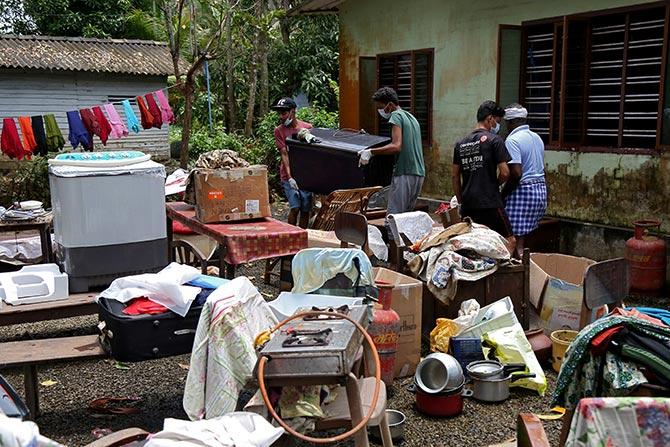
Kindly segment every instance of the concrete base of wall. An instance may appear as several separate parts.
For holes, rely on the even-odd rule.
[[[624,256],[626,241],[634,235],[632,223],[630,228],[623,228],[607,226],[591,223],[563,219],[559,217],[553,217],[560,221],[560,253],[589,258],[598,261]],[[444,201],[427,198],[419,198],[419,202],[427,205],[432,213]],[[666,290],[670,290],[670,261],[666,268]],[[670,245],[670,235],[662,234],[658,236],[665,240],[667,245]]]

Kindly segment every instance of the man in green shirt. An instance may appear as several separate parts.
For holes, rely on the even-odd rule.
[[[388,199],[387,214],[393,214],[407,212],[413,210],[424,181],[425,172],[419,123],[412,114],[402,109],[398,104],[398,96],[392,88],[382,87],[374,94],[372,98],[381,117],[388,120],[392,129],[392,141],[385,146],[364,150],[359,153],[361,164],[367,164],[373,155],[384,155],[397,154]]]

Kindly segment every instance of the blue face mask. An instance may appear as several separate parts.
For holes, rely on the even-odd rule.
[[[283,122],[284,126],[289,127],[293,121],[293,119],[292,118],[288,118]]]
[[[497,134],[499,132],[501,125],[500,127],[500,123],[496,122],[496,126],[490,129],[493,134]]]

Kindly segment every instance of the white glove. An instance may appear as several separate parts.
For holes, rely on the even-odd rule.
[[[373,154],[372,153],[370,149],[365,149],[358,152],[359,158],[359,166],[366,165],[368,164]]]
[[[288,181],[289,184],[291,188],[295,190],[299,190],[298,184],[294,178],[290,178]]]

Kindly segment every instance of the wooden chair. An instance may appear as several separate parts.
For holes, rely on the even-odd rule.
[[[344,212],[365,213],[369,197],[382,189],[379,185],[374,187],[360,188],[355,189],[337,190],[330,193],[322,204],[322,206],[314,220],[312,229],[328,231],[333,230],[335,226],[335,216],[339,213]]]
[[[336,190],[329,194],[324,201],[311,226],[312,229],[326,231],[334,230],[335,226],[335,216],[341,212],[364,213],[367,207],[368,200],[371,195],[383,189],[379,186],[363,188]],[[272,275],[278,275],[273,270],[281,258],[267,259],[264,274],[264,281],[266,284],[270,282]]]
[[[622,307],[624,298],[628,295],[630,287],[630,267],[628,261],[623,258],[618,258],[599,262],[588,267],[584,274],[582,307],[580,315],[580,330],[589,324],[592,311],[604,305],[608,305],[610,311],[617,307]]]
[[[516,435],[518,447],[550,447],[550,444],[543,427],[542,423],[536,415],[529,413],[519,413],[517,420]]]
[[[368,226],[366,217],[362,214],[349,212],[342,212],[335,215],[334,226],[334,230],[337,237],[341,242],[341,248],[348,248],[354,245],[359,246],[368,255],[370,255],[370,250],[368,246]]]
[[[172,255],[172,259],[177,261],[183,264],[193,266],[201,269],[202,274],[207,274],[208,261],[203,253],[190,243],[183,240],[175,240],[171,242]]]

